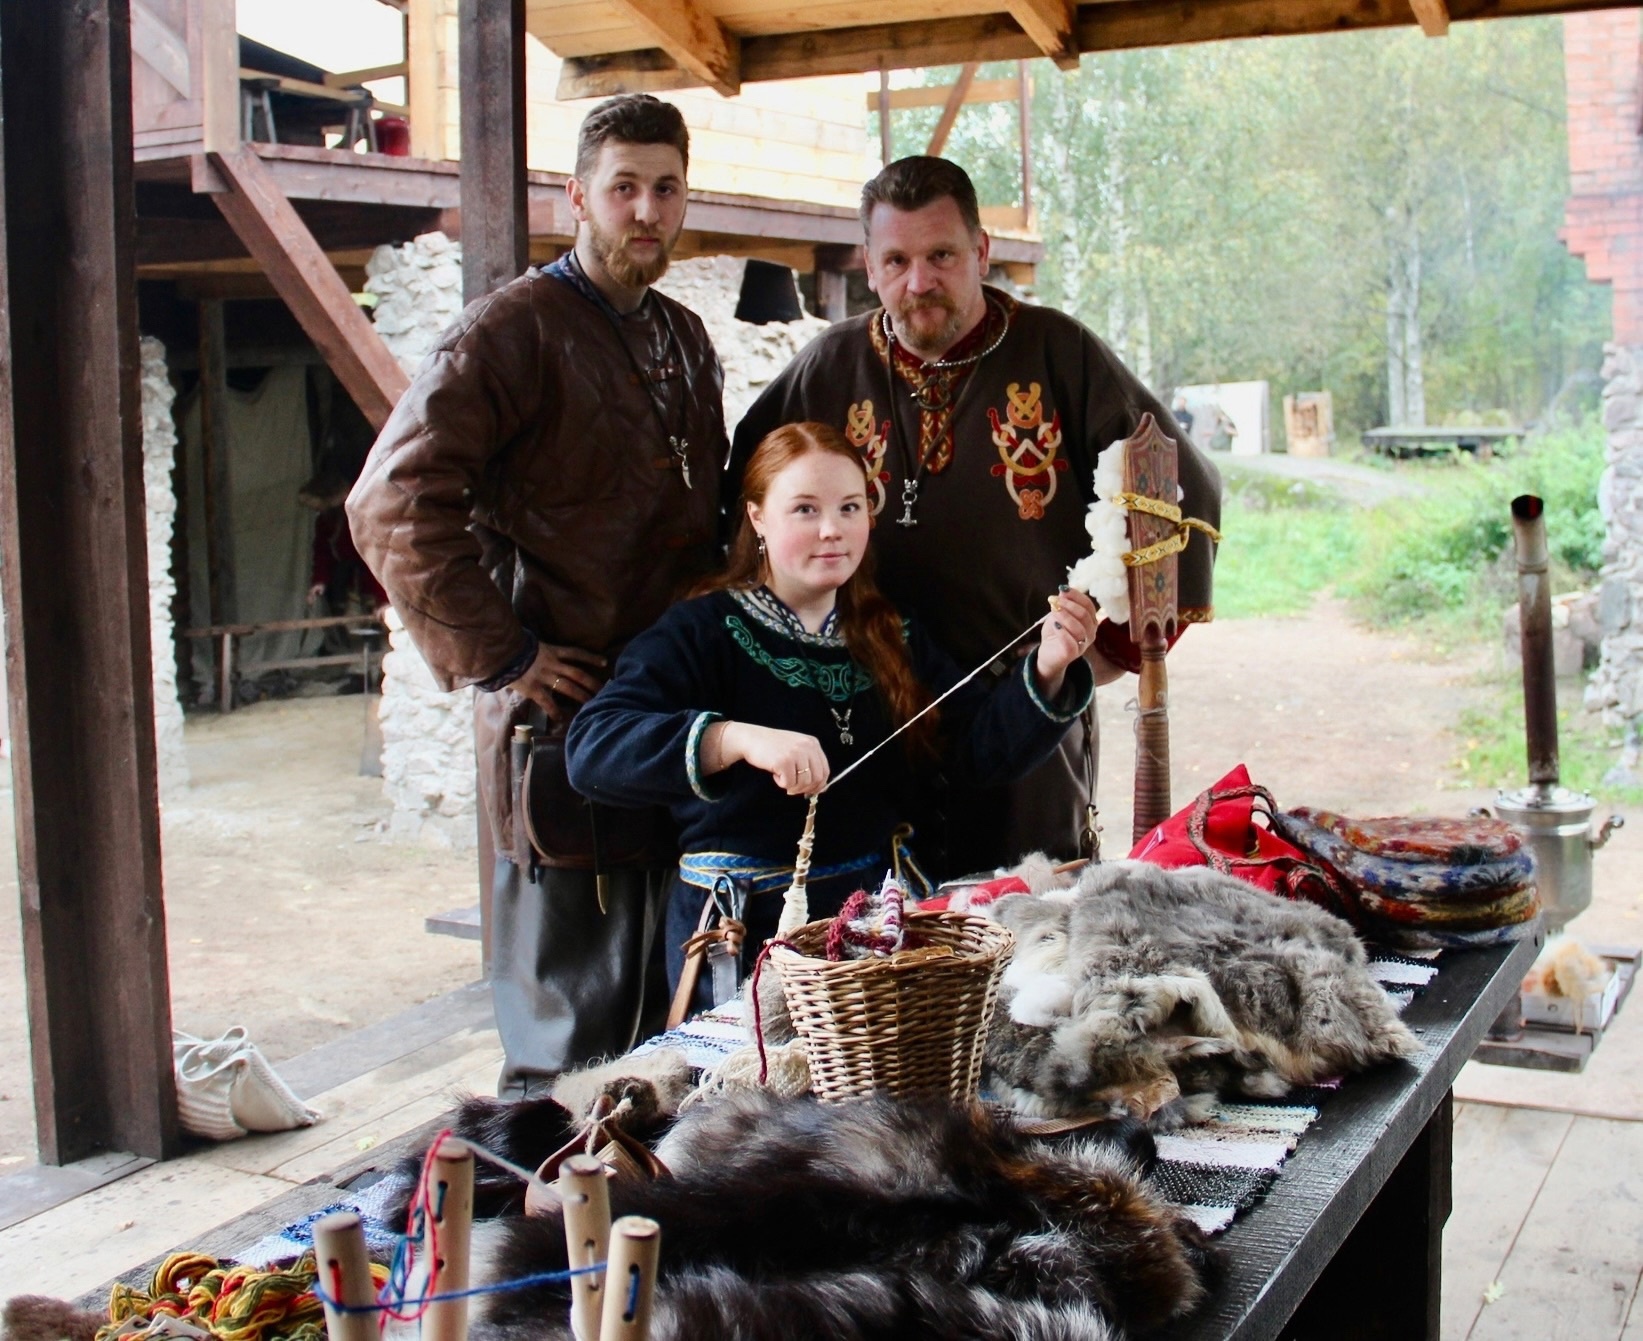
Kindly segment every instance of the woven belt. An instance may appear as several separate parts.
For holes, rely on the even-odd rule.
[[[679,860],[679,876],[685,883],[711,891],[719,878],[728,876],[742,883],[753,896],[786,890],[792,882],[794,867],[727,852],[688,853]],[[910,825],[902,824],[892,833],[890,844],[891,867],[905,889],[916,898],[929,897],[933,890],[931,882],[914,860],[907,843],[914,833]],[[814,882],[864,872],[883,865],[884,858],[875,852],[828,866],[810,868],[808,879]]]
[[[687,854],[680,859],[679,876],[685,883],[711,891],[717,878],[727,876],[744,883],[752,895],[785,891],[792,881],[794,868],[773,863],[757,858],[722,852]],[[812,882],[863,872],[883,864],[883,857],[877,852],[825,867],[813,866],[808,875]]]

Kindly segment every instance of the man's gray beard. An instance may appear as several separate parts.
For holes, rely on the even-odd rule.
[[[908,318],[911,314],[905,307],[897,324],[897,336],[908,349],[928,362],[936,360],[962,336],[962,314],[955,309],[933,304],[939,310],[948,311],[948,320],[929,343],[911,338]]]
[[[640,264],[631,258],[626,251],[627,241],[638,233],[632,229],[615,239],[590,220],[588,224],[590,246],[596,258],[613,280],[627,289],[647,288],[663,276],[669,266],[672,246],[677,239],[663,241],[655,261]]]

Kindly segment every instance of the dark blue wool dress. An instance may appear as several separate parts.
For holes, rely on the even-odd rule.
[[[701,736],[713,722],[727,719],[808,734],[820,741],[835,777],[888,735],[892,729],[884,703],[868,673],[850,657],[833,617],[814,634],[768,589],[714,592],[676,605],[624,650],[607,685],[575,715],[566,743],[570,780],[581,793],[604,804],[668,806],[679,828],[685,875],[675,877],[668,912],[669,972],[675,984],[682,964],[681,942],[695,930],[715,869],[740,873],[752,888],[746,914],[749,959],[774,931],[809,801],[782,792],[767,774],[742,762],[707,778],[700,769]],[[1069,666],[1058,702],[1044,701],[1028,656],[996,683],[980,676],[941,705],[940,759],[910,755],[897,740],[820,798],[809,898],[812,917],[830,916],[854,889],[878,883],[889,864],[892,837],[906,811],[906,798],[939,769],[976,787],[1008,783],[1046,759],[1094,693],[1091,672],[1082,658]],[[915,673],[935,696],[962,678],[962,669],[908,621],[906,637]]]

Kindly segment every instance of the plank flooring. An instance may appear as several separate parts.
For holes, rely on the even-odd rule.
[[[1643,1274],[1643,1122],[1467,1103],[1456,1110],[1453,1212],[1444,1236],[1443,1341],[1643,1341],[1643,1309],[1635,1305]]]

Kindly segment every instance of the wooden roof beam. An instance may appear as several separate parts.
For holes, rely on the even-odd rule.
[[[1442,37],[1447,35],[1450,23],[1450,14],[1445,0],[1410,0],[1410,5],[1415,17],[1427,37]]]
[[[1019,97],[1020,83],[1016,76],[1005,78],[972,81],[963,98],[964,105],[1015,101]],[[943,106],[951,95],[952,85],[919,86],[891,90],[890,107],[895,110],[929,106]],[[879,110],[879,95],[875,90],[864,94],[866,109],[871,112]]]
[[[1039,49],[1040,54],[1049,57],[1061,70],[1076,70],[1079,64],[1079,48],[1077,36],[1077,0],[1008,0],[1007,8],[1010,14]],[[1441,4],[1443,0],[1428,0]]]
[[[1014,20],[1004,13],[743,38],[741,42],[741,80],[749,82],[1004,60],[1034,59],[1043,53]],[[1180,0],[1108,0],[1079,7],[1077,47],[1083,53],[1242,38],[1296,35],[1408,25],[1411,15],[1410,0],[1219,0],[1213,4],[1185,3]],[[562,99],[601,96],[627,91],[660,91],[700,85],[663,53],[655,49],[565,60],[557,94]],[[1451,22],[1564,13],[1569,0],[1446,0]],[[1589,8],[1635,8],[1636,0],[1589,0]]]
[[[730,33],[696,0],[612,0],[613,8],[625,13],[640,30],[648,34],[667,55],[682,69],[726,97],[735,96],[740,91],[741,74],[740,40]]]

